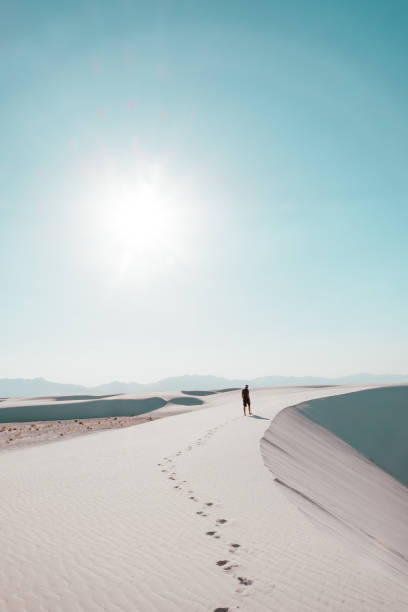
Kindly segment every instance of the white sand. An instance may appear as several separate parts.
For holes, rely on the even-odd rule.
[[[203,397],[208,408],[128,428],[0,453],[0,522],[1,536],[0,575],[0,609],[4,612],[89,612],[212,611],[216,609],[292,612],[335,612],[339,610],[365,612],[408,610],[408,584],[357,554],[349,544],[316,528],[280,491],[263,462],[258,444],[271,420],[282,408],[319,396],[350,391],[350,387],[323,389],[273,389],[252,391],[253,412],[263,418],[243,418],[239,392]],[[216,561],[229,561],[220,567]]]
[[[344,441],[323,427],[310,420],[300,410],[302,406],[286,408],[279,413],[266,432],[261,442],[261,449],[265,464],[277,479],[277,483],[293,502],[314,521],[349,542],[374,560],[399,573],[408,581],[408,488]],[[359,432],[354,437],[357,443],[368,436],[373,456],[384,460],[384,455],[393,453],[397,459],[406,455],[406,436],[399,436],[399,430],[406,419],[406,405],[401,405],[400,420],[391,408],[394,394],[399,399],[400,389],[392,386],[385,389],[373,389],[368,393],[346,394],[336,398],[336,405],[330,409],[328,403],[324,408],[331,411],[332,421],[334,412],[337,423]],[[380,401],[384,401],[382,419],[374,408],[378,395]],[[390,444],[390,435],[386,438],[386,428],[391,432],[395,430],[394,444]],[[365,430],[361,429],[362,417],[367,420]],[[358,401],[367,403],[359,410]],[[393,466],[404,467],[406,477],[406,465],[400,466],[394,461]],[[348,408],[353,399],[352,413]]]
[[[10,398],[0,403],[0,451],[25,447],[29,445],[48,442],[85,435],[108,429],[128,427],[206,407],[205,405],[189,405],[190,401],[202,401],[198,398],[192,397],[178,393],[162,393],[156,398],[160,401],[167,402],[163,407],[133,416],[121,416],[120,401],[137,400],[137,404],[134,408],[136,413],[143,408],[143,399],[149,402],[153,397],[149,394],[121,394],[85,400],[70,400],[62,402],[53,397],[39,398]],[[39,419],[44,407],[49,408],[51,412],[57,415],[61,414],[61,407],[65,414],[71,412],[74,416],[69,419],[26,421],[20,421],[14,420],[23,416],[27,407],[31,407]],[[96,412],[113,416],[90,418],[87,406],[96,404]],[[81,417],[75,418],[75,412],[78,406]],[[3,423],[5,411],[8,415],[7,421]],[[116,403],[114,407],[107,408],[112,402]],[[188,405],[180,405],[180,400]]]

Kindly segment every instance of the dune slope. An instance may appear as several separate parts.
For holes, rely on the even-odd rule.
[[[354,393],[338,396],[316,399],[298,406],[298,410],[310,420],[330,431],[402,483],[408,486],[408,448],[407,441],[408,421],[408,385],[367,389]]]
[[[407,476],[406,463],[407,455],[405,434],[408,414],[408,387],[390,387],[362,391],[315,400],[284,409],[277,415],[261,441],[261,448],[265,464],[274,474],[276,482],[295,504],[316,521],[345,538],[372,558],[408,576],[408,490],[403,483]]]

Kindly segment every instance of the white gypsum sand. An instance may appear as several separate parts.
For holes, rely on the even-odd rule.
[[[344,393],[352,388],[283,388],[252,391],[253,411],[258,418],[243,417],[239,391],[204,397],[205,409],[150,422],[137,427],[108,431],[0,454],[1,508],[0,609],[5,612],[94,612],[212,611],[222,609],[259,612],[272,610],[281,612],[400,611],[408,609],[408,584],[358,555],[348,543],[317,529],[280,491],[262,460],[258,445],[271,419],[284,407],[329,394]]]
[[[205,406],[200,398],[182,393],[162,393],[154,398],[149,394],[119,394],[104,396],[68,396],[33,398],[16,398],[4,399],[0,405],[0,450],[19,448],[30,445],[90,434],[107,429],[127,427],[170,416],[191,411]]]
[[[320,399],[286,408],[276,416],[261,441],[261,448],[265,464],[275,476],[277,483],[296,505],[318,523],[348,539],[352,545],[365,550],[366,554],[408,578],[408,489],[405,485],[408,453],[405,434],[408,417],[408,386],[390,386]]]

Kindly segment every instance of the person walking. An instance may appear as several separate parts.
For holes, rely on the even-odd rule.
[[[249,415],[252,415],[251,408],[251,404],[249,390],[248,385],[245,385],[245,387],[242,391],[243,408],[244,412],[244,416],[246,416],[246,407],[248,406]]]

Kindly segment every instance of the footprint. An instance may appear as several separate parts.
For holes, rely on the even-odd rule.
[[[191,496],[188,498],[194,501],[199,501],[193,496]]]
[[[253,582],[253,581],[247,578],[243,577],[238,577],[238,580],[242,585],[247,586],[251,585]]]
[[[214,608],[214,612],[229,612],[229,608],[225,607],[219,607],[215,609]]]
[[[207,534],[206,535],[212,536],[216,534],[216,532],[214,531],[209,531],[205,533]]]
[[[207,502],[205,505],[210,507],[211,506],[214,504],[211,502]]]
[[[217,565],[222,567],[223,566],[227,564],[228,562],[228,560],[220,560],[216,562]]]
[[[219,524],[224,524],[228,521],[225,519],[217,519],[216,523]]]
[[[230,545],[234,548],[239,548],[240,546],[240,544],[234,543],[233,543]]]

